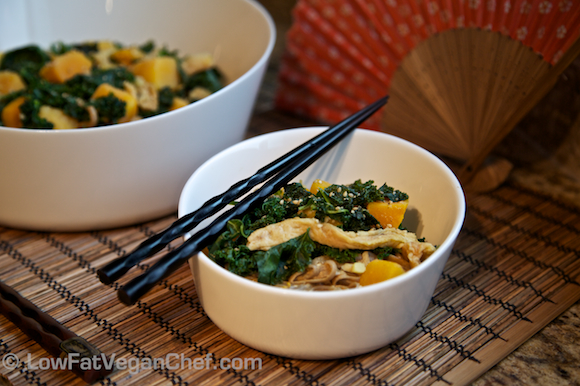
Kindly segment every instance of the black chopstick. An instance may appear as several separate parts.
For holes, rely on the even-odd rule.
[[[105,284],[110,284],[120,278],[131,268],[146,258],[151,256],[160,251],[172,241],[192,230],[203,220],[214,215],[231,202],[247,193],[257,185],[265,181],[313,149],[317,148],[328,141],[334,136],[352,126],[358,125],[379,108],[386,103],[388,96],[386,96],[328,129],[260,169],[252,176],[240,181],[233,185],[225,192],[207,201],[197,210],[176,220],[171,226],[145,240],[130,253],[111,262],[97,271],[100,281]]]
[[[151,289],[154,285],[168,276],[184,263],[193,255],[199,252],[221,233],[231,219],[242,215],[284,186],[350,133],[360,124],[386,103],[388,97],[384,97],[338,124],[341,128],[334,132],[322,143],[315,142],[318,146],[314,147],[307,141],[307,147],[301,155],[268,181],[259,189],[250,194],[233,208],[222,214],[209,225],[192,236],[179,247],[165,255],[143,274],[132,280],[118,290],[118,296],[121,301],[128,305],[134,304],[137,300]]]

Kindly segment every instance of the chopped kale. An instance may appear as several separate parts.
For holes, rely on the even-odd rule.
[[[388,186],[385,184],[378,189],[383,193],[384,197],[388,199],[393,202],[405,201],[409,198],[407,194],[405,193]]]
[[[307,232],[302,236],[288,241],[266,251],[250,251],[245,245],[249,233],[245,229],[245,223],[241,220],[233,220],[228,223],[227,228],[209,248],[209,256],[217,263],[234,273],[244,276],[257,272],[259,282],[270,284],[277,284],[288,278],[293,272],[304,270],[310,262],[315,247]]]
[[[251,231],[262,227],[282,221],[288,213],[287,207],[287,202],[277,196],[273,196],[266,199],[260,207],[256,208],[252,214],[252,218],[255,219],[250,226]]]
[[[166,47],[167,46],[163,46],[159,51],[159,56],[167,56],[175,58],[176,60],[179,59],[179,54],[178,50],[171,50]]]
[[[226,248],[216,251],[212,256],[215,262],[227,268],[231,272],[241,276],[247,276],[253,273],[257,268],[256,261],[251,252],[245,245],[240,245],[239,247],[233,248]]]
[[[378,248],[372,251],[377,257],[379,259],[386,259],[391,255],[393,255],[397,253],[400,253],[400,250],[395,248],[389,247],[385,247],[383,248]]]
[[[50,59],[49,55],[37,46],[35,45],[30,45],[7,52],[3,56],[0,65],[0,70],[9,70],[20,73],[24,70],[26,70],[36,74]]]
[[[42,104],[38,99],[28,99],[20,106],[20,110],[22,115],[22,120],[24,127],[32,127],[40,129],[53,129],[53,124],[45,119],[39,116],[39,111]]]
[[[119,119],[125,115],[126,102],[119,99],[111,93],[109,95],[102,97],[97,98],[91,103],[96,109],[98,113],[99,124],[103,124],[104,125],[108,124],[117,123]]]
[[[315,212],[315,217],[324,222],[327,217],[338,222],[343,229],[348,231],[369,230],[379,226],[379,222],[370,214],[366,208],[368,202],[383,200],[384,196],[372,185],[372,181],[363,184],[359,180],[350,185],[332,185],[324,189],[319,190],[316,194],[309,197],[301,208],[301,210],[305,210],[309,209]]]
[[[397,192],[399,199],[407,195],[394,190],[386,185],[378,189],[373,185],[373,181],[362,182],[359,180],[350,185],[332,185],[313,194],[301,184],[297,183],[290,184],[284,188],[284,193],[275,195],[265,200],[262,205],[251,213],[251,222],[250,229],[257,229],[280,221],[285,218],[300,216],[305,217],[314,217],[323,222],[330,218],[341,228],[348,231],[369,230],[380,226],[379,222],[369,213],[366,207],[369,202],[386,200],[390,197],[383,192],[391,193]]]
[[[197,87],[202,87],[208,90],[213,93],[223,88],[224,84],[223,80],[224,80],[223,76],[220,71],[216,68],[211,68],[204,71],[201,71],[185,77],[183,82],[184,86],[183,90],[184,96],[188,95],[190,91]]]
[[[246,231],[247,222],[243,220],[235,219],[228,222],[226,229],[216,240],[209,248],[209,253],[214,255],[218,251],[225,248],[235,248],[241,245],[245,245],[247,238],[251,233],[251,231]]]
[[[160,112],[164,112],[168,111],[171,106],[172,105],[175,94],[169,87],[165,87],[161,89],[160,88],[158,96],[159,110]]]
[[[115,67],[110,69],[94,69],[91,74],[91,75],[96,82],[101,83],[107,83],[117,88],[124,89],[124,82],[135,82],[135,76],[127,68],[123,67]]]
[[[356,257],[363,253],[363,250],[351,249],[340,249],[334,248],[324,245],[318,243],[314,243],[316,244],[315,256],[327,256],[334,260],[339,264],[348,263],[352,263],[356,262]],[[376,255],[378,259],[385,259],[389,256],[399,252],[399,250],[394,248],[388,247],[383,248],[377,248],[371,251],[369,251]]]
[[[262,283],[274,285],[286,280],[295,272],[301,272],[305,270],[310,263],[312,254],[315,248],[314,242],[310,238],[307,232],[303,235],[271,248],[267,251],[257,251],[255,254],[256,264],[258,268],[258,281]]]
[[[139,108],[139,115],[144,118],[160,114],[169,111],[171,106],[173,102],[173,99],[176,94],[170,87],[165,87],[160,89],[158,93],[158,106],[157,110],[150,110]]]
[[[353,263],[356,261],[356,257],[360,254],[360,250],[343,249],[339,249],[316,243],[316,247],[315,256],[327,256],[334,260],[338,263]]]
[[[27,94],[28,98],[29,99],[40,105],[46,105],[61,109],[68,115],[80,121],[86,121],[89,119],[89,115],[86,109],[74,96],[66,92],[66,86],[60,85],[54,85],[41,79],[37,81],[32,91]],[[36,127],[34,126],[28,126],[24,125],[28,127]]]
[[[101,69],[95,68],[92,70],[90,75],[77,75],[66,82],[62,91],[79,98],[87,100],[91,97],[99,85],[103,83],[107,83],[117,88],[122,89],[124,88],[124,82],[134,82],[135,76],[127,69],[123,67],[117,67],[109,69]]]
[[[62,42],[58,42],[50,45],[50,52],[56,55],[61,55],[72,50],[76,50],[85,53],[83,54],[88,54],[93,53],[98,51],[98,47],[96,42],[90,42],[79,44],[66,44]]]
[[[148,41],[142,45],[141,45],[138,47],[143,53],[148,54],[152,52],[155,48],[155,43],[151,40]]]

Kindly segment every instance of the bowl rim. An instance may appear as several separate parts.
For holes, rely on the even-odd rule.
[[[270,14],[262,4],[256,1],[248,0],[238,0],[247,4],[257,10],[264,19],[268,25],[269,35],[268,43],[264,51],[260,57],[248,70],[231,82],[226,84],[223,88],[198,101],[187,105],[179,109],[167,112],[147,118],[143,118],[150,122],[167,117],[167,114],[174,115],[195,108],[202,108],[197,106],[203,106],[224,93],[226,89],[228,90],[237,84],[243,82],[261,67],[269,60],[275,44],[276,38],[276,28],[273,20]],[[27,128],[18,128],[8,127],[0,125],[0,131],[27,133],[60,133],[58,134],[43,134],[46,135],[79,135],[71,133],[84,132],[94,132],[108,130],[129,128],[143,121],[139,120],[102,126],[77,129],[63,130]]]
[[[263,291],[267,294],[272,295],[289,296],[301,299],[311,299],[355,297],[379,291],[387,290],[398,285],[403,282],[412,280],[430,267],[445,254],[445,251],[452,248],[463,226],[466,214],[466,198],[462,187],[458,179],[451,169],[439,158],[427,150],[409,141],[390,134],[361,128],[357,128],[352,135],[379,135],[401,145],[408,146],[422,153],[440,167],[454,185],[458,204],[457,216],[449,233],[433,254],[418,266],[404,274],[380,283],[351,290],[329,291],[303,291],[274,286],[257,282],[244,278],[229,271],[213,261],[203,252],[198,252],[197,257],[204,261],[215,272],[224,278],[253,291]],[[202,170],[219,157],[223,157],[228,153],[242,147],[246,147],[254,142],[261,141],[270,136],[286,135],[298,131],[312,131],[319,132],[328,127],[320,126],[312,126],[280,130],[260,135],[242,141],[216,154],[201,165],[188,179],[180,195],[178,207],[178,217],[182,218],[186,214],[184,209],[186,197],[192,195],[188,193],[198,172]]]

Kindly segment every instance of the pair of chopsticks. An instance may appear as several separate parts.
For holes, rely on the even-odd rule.
[[[196,233],[177,248],[169,252],[159,260],[142,275],[133,279],[118,290],[118,298],[127,305],[133,304],[156,284],[171,274],[192,256],[211,243],[223,230],[229,221],[242,215],[284,186],[345,137],[386,103],[389,96],[385,96],[282,156],[259,170],[252,176],[233,185],[225,192],[207,201],[197,210],[177,220],[169,227],[142,242],[137,248],[127,255],[115,260],[98,270],[99,279],[105,284],[110,284],[120,278],[131,268],[146,258],[152,256],[166,247],[170,242],[194,229],[201,221],[217,213],[227,205],[248,192],[258,184],[265,182],[261,188],[253,192],[231,209],[217,217],[211,224]]]

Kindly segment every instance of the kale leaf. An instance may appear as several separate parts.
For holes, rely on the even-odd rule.
[[[408,199],[409,197],[406,193],[402,192],[384,184],[384,185],[379,188],[379,190],[383,193],[384,197],[388,198],[389,200],[393,202],[404,201]]]
[[[139,115],[144,118],[156,115],[169,111],[170,108],[173,102],[173,99],[176,94],[170,87],[162,87],[158,92],[158,106],[157,110],[149,110],[139,107]]]
[[[10,70],[19,73],[25,70],[27,70],[35,74],[48,62],[49,62],[51,57],[36,45],[30,45],[7,52],[3,56],[0,65],[0,70]]]
[[[125,115],[126,102],[119,99],[112,94],[114,93],[110,93],[109,95],[102,97],[97,98],[91,103],[96,109],[98,113],[98,117],[99,124],[108,124],[117,123],[119,119]]]
[[[124,82],[134,82],[135,76],[127,69],[123,67],[117,67],[109,69],[103,69],[93,68],[90,75],[79,74],[68,80],[63,86],[62,91],[73,96],[87,100],[91,97],[97,88],[102,83],[107,83],[117,88],[122,89],[124,88]]]
[[[286,202],[278,196],[273,196],[266,199],[262,204],[262,205],[255,209],[252,214],[252,218],[255,219],[250,226],[250,230],[255,230],[281,221],[285,218],[288,212],[286,208]]]
[[[20,107],[20,111],[22,115],[22,121],[23,127],[27,128],[48,129],[53,129],[53,124],[47,120],[39,116],[39,111],[42,104],[39,99],[26,99]]]
[[[276,285],[286,280],[295,272],[301,272],[305,270],[310,263],[312,254],[315,248],[314,244],[307,232],[303,235],[271,248],[267,251],[259,251],[255,253],[256,264],[258,269],[258,281],[265,284]]]
[[[316,243],[316,247],[315,256],[327,256],[334,260],[338,263],[353,263],[356,261],[356,257],[362,252],[358,250],[344,249],[339,249]]]
[[[372,185],[373,181],[369,181],[363,184],[358,180],[350,185],[338,185],[334,184],[324,189],[320,189],[317,193],[309,198],[306,203],[302,206],[302,210],[310,209],[316,212],[315,217],[321,221],[325,221],[326,217],[332,219],[341,224],[340,226],[345,230],[349,231],[368,230],[379,226],[379,222],[370,214],[366,208],[368,202],[383,200],[384,196]]]
[[[50,45],[50,50],[53,54],[57,55],[61,55],[72,50],[76,50],[81,52],[87,55],[98,51],[98,46],[96,42],[89,42],[78,44],[66,44],[62,42],[58,42]]]
[[[401,251],[402,250],[396,248],[390,247],[384,247],[382,248],[378,248],[372,251],[377,257],[379,259],[387,259],[390,255],[394,255],[400,253]]]
[[[222,249],[229,248],[236,248],[241,245],[245,245],[247,238],[251,232],[246,230],[247,225],[247,221],[243,221],[246,219],[235,219],[228,221],[226,228],[209,248],[209,253],[214,255],[218,251]]]
[[[183,84],[184,84],[183,90],[184,96],[187,96],[191,90],[192,90],[196,87],[202,87],[208,90],[213,93],[219,90],[224,86],[223,82],[224,78],[221,72],[216,68],[211,68],[204,71],[197,72],[188,76],[184,76]]]
[[[142,45],[141,45],[138,47],[143,53],[148,54],[152,52],[155,48],[155,44],[154,41],[150,40],[148,41]]]
[[[217,263],[232,272],[242,276],[247,276],[254,273],[258,273],[258,281],[267,284],[277,284],[287,279],[293,272],[304,271],[310,262],[316,245],[310,238],[307,232],[303,235],[274,247],[266,251],[250,251],[245,245],[247,238],[251,232],[245,228],[247,223],[240,219],[229,221],[226,229],[208,249],[209,257]]]
[[[356,257],[363,253],[365,250],[349,249],[339,249],[327,246],[316,242],[316,248],[314,256],[327,256],[334,260],[339,264],[348,263],[352,263],[356,262]],[[400,250],[395,248],[389,247],[385,247],[383,248],[377,248],[371,251],[369,251],[376,255],[378,259],[386,259],[389,255],[393,255],[400,252]]]
[[[229,247],[220,250],[216,250],[212,257],[213,260],[222,266],[226,268],[231,272],[241,276],[247,276],[255,272],[257,267],[256,262],[250,250],[245,245],[241,245],[235,248]]]

